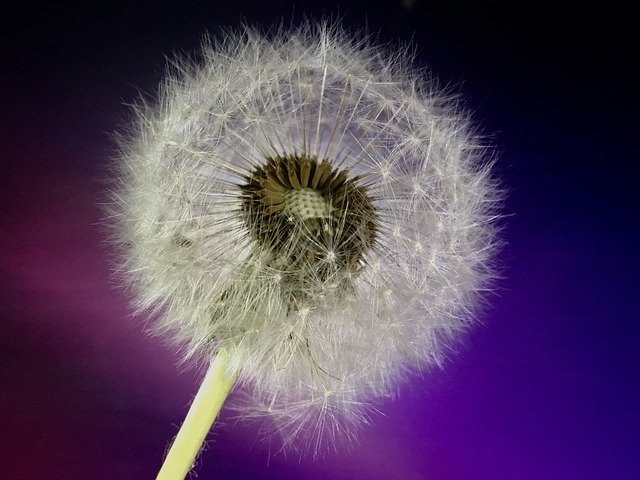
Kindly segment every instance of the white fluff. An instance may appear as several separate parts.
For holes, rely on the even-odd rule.
[[[307,444],[351,430],[367,419],[367,411],[376,397],[389,396],[408,374],[440,360],[444,346],[471,322],[481,294],[492,277],[489,265],[494,251],[497,190],[490,174],[486,150],[471,129],[466,115],[424,75],[412,68],[406,52],[392,53],[332,24],[308,24],[296,29],[263,34],[249,28],[224,34],[218,42],[205,42],[200,62],[179,61],[164,82],[156,105],[139,105],[133,133],[123,142],[119,178],[112,209],[122,253],[121,269],[133,290],[137,308],[155,311],[158,331],[168,331],[186,348],[187,356],[212,357],[221,346],[227,349],[240,382],[251,385],[253,396],[241,406],[243,417],[271,416],[289,444],[302,433]],[[292,310],[282,298],[281,272],[269,262],[269,253],[253,239],[242,216],[240,184],[268,157],[302,152],[328,159],[365,183],[380,223],[374,246],[363,255],[356,270],[344,272],[339,280],[352,286],[348,291],[336,286],[341,282],[308,278],[308,301]],[[327,262],[331,262],[333,250],[327,248]]]

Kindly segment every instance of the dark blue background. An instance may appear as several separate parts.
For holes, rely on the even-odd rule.
[[[152,479],[197,387],[199,373],[178,367],[178,354],[158,340],[143,334],[144,320],[131,317],[124,298],[109,284],[109,251],[98,223],[114,144],[110,136],[128,117],[127,103],[136,99],[140,91],[152,95],[165,70],[165,56],[196,50],[203,32],[241,23],[298,22],[304,15],[338,14],[347,26],[365,26],[383,42],[401,40],[415,43],[418,65],[429,66],[444,84],[459,92],[501,155],[496,170],[509,194],[504,205],[506,246],[499,257],[505,274],[482,320],[444,367],[410,383],[364,433],[361,445],[347,452],[343,444],[319,462],[271,453],[250,425],[236,424],[224,411],[197,468],[198,478],[421,479],[633,479],[640,469],[638,263],[638,76],[630,70],[637,62],[631,13],[610,3],[572,8],[534,4],[509,7],[452,5],[421,1],[380,3],[270,2],[253,1],[137,4],[131,6],[78,3],[47,7],[4,2],[1,18],[0,225],[0,477],[10,479]]]

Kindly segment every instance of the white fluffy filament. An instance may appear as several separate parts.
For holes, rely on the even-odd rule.
[[[242,417],[271,416],[289,444],[302,433],[308,444],[345,433],[365,421],[373,398],[388,395],[410,373],[440,360],[444,345],[468,325],[492,276],[489,266],[496,243],[495,227],[497,192],[483,146],[454,102],[412,68],[407,53],[391,53],[332,24],[310,24],[265,35],[250,28],[228,33],[218,42],[205,42],[200,62],[179,61],[162,86],[157,104],[139,106],[134,132],[124,144],[114,210],[122,256],[122,269],[134,291],[137,308],[156,311],[158,331],[169,331],[191,354],[211,358],[220,347],[230,352],[230,368],[254,393],[242,407]],[[306,156],[329,161],[336,171],[344,171],[364,189],[374,209],[355,212],[361,220],[375,226],[375,241],[345,267],[342,231],[348,228],[345,205],[324,241],[308,240],[314,252],[313,260],[281,266],[272,250],[256,239],[257,226],[245,213],[243,185],[271,157]],[[288,195],[317,205],[297,221],[293,244],[305,233],[307,217],[326,207],[311,193]],[[303,265],[294,289],[285,282],[292,265]],[[294,252],[296,245],[281,245],[282,252]]]

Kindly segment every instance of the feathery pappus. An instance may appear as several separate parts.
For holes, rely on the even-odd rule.
[[[499,190],[491,174],[491,155],[456,102],[413,65],[411,55],[372,44],[366,36],[352,34],[336,24],[309,22],[300,27],[263,33],[248,27],[205,42],[199,60],[178,60],[162,85],[157,102],[137,106],[133,132],[124,140],[112,210],[121,251],[121,272],[128,280],[138,308],[155,311],[157,331],[168,332],[185,348],[187,357],[210,358],[222,347],[229,353],[230,368],[253,393],[242,405],[244,417],[270,416],[289,443],[304,435],[308,443],[343,433],[364,422],[374,398],[389,396],[409,374],[439,361],[446,346],[473,321],[483,292],[491,286]]]

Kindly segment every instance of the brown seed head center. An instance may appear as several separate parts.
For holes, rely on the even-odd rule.
[[[243,198],[242,207],[244,221],[253,239],[271,253],[271,266],[290,276],[295,290],[306,291],[312,286],[335,279],[339,282],[360,269],[364,254],[373,246],[378,228],[378,215],[359,177],[348,178],[347,170],[334,169],[328,160],[318,161],[317,157],[302,155],[268,157],[265,164],[256,168],[241,187]]]

